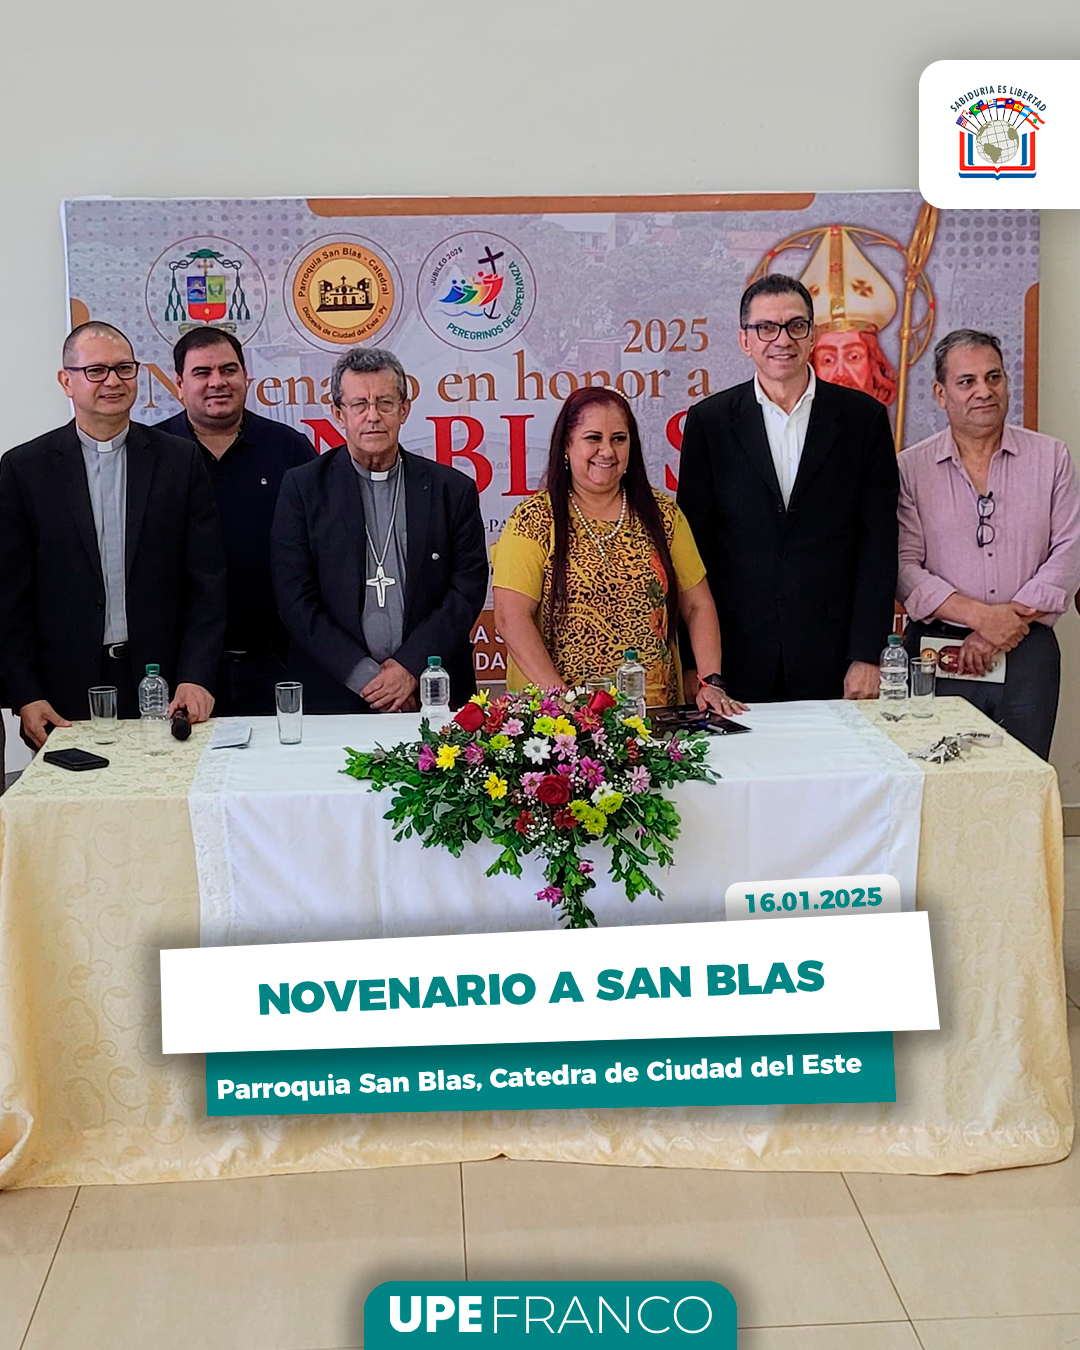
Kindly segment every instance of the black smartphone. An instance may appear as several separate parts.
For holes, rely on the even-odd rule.
[[[751,731],[750,727],[724,717],[712,710],[701,711],[694,704],[655,710],[650,713],[650,722],[656,732],[673,734],[677,731],[707,731],[720,735],[736,734]]]
[[[97,769],[108,767],[110,762],[107,758],[87,751],[75,748],[53,751],[46,751],[43,755],[43,759],[47,762],[62,768],[77,772]]]

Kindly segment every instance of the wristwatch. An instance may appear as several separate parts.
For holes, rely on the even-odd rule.
[[[724,694],[728,693],[726,686],[719,673],[712,673],[702,678],[699,681],[701,685],[708,685],[717,689]]]

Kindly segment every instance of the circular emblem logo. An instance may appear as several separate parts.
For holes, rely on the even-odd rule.
[[[209,326],[224,329],[245,343],[259,330],[267,310],[267,283],[254,257],[234,241],[218,236],[192,236],[177,241],[161,253],[148,272],[145,291],[146,309],[155,330],[171,346],[190,329]]]
[[[371,242],[355,235],[323,239],[307,246],[291,263],[285,278],[285,304],[291,320],[304,337],[318,345],[333,348],[361,343],[392,327],[400,312],[401,285],[396,266],[383,252],[376,252]]]
[[[520,249],[508,239],[485,231],[469,231],[450,236],[431,250],[420,269],[417,284],[418,307],[426,325],[443,341],[461,350],[484,351],[499,347],[516,338],[530,321],[536,301],[536,283],[532,267]]]

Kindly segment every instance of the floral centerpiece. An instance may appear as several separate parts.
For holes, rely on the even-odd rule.
[[[604,844],[610,851],[610,877],[623,885],[628,901],[646,891],[662,899],[662,893],[646,868],[670,865],[680,825],[678,813],[665,791],[686,780],[715,781],[716,775],[707,767],[708,737],[703,732],[660,741],[613,691],[544,691],[532,689],[491,699],[487,693],[477,694],[437,733],[424,719],[419,740],[365,753],[347,748],[347,774],[370,783],[375,790],[397,789],[386,818],[395,824],[395,841],[417,834],[426,847],[439,846],[459,857],[466,844],[490,839],[502,849],[486,874],[522,875],[521,857],[540,853],[547,885],[536,898],[560,909],[566,927],[596,927],[596,918],[584,899],[593,885],[593,864],[581,855],[585,845]]]

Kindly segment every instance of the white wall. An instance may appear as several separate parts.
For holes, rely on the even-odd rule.
[[[939,0],[910,0],[904,5],[693,0],[546,0],[528,7],[514,0],[415,0],[375,5],[358,0],[269,1],[243,6],[229,0],[143,1],[37,0],[2,21],[0,51],[3,314],[0,336],[3,406],[0,445],[14,445],[69,415],[53,377],[66,320],[59,201],[66,196],[473,195],[912,188],[917,186],[917,81],[923,66],[942,57],[1074,56],[1080,49],[1080,19],[1073,4],[943,6]],[[1080,356],[1080,221],[1074,212],[1043,216],[1041,426],[1080,448],[1077,370]],[[1080,715],[1074,694],[1080,672],[1080,621],[1073,613],[1059,624],[1066,665],[1055,753],[1065,801],[1080,804]]]

